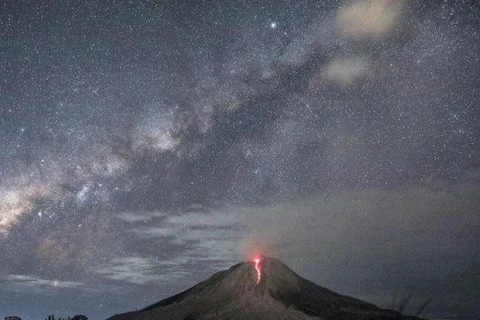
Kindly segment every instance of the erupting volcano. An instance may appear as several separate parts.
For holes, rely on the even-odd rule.
[[[371,319],[392,320],[412,320],[420,318],[403,315],[395,311],[382,309],[372,304],[353,298],[339,294],[317,285],[299,276],[277,259],[257,255],[243,263],[239,263],[228,270],[218,272],[206,280],[183,292],[154,304],[142,310],[113,316],[108,320],[201,320],[205,319],[230,320],[291,320],[295,319],[312,320],[327,320],[331,319],[350,320],[367,320]]]

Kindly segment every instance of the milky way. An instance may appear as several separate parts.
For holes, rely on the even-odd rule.
[[[479,242],[480,236],[480,62],[480,8],[475,1],[197,1],[6,1],[0,4],[0,250],[0,303],[1,317],[16,314],[25,320],[41,319],[52,313],[65,316],[83,312],[94,320],[138,308],[175,293],[243,259],[254,249],[279,257],[301,275],[331,289],[395,309],[401,299],[412,296],[405,312],[414,314],[425,301],[430,301],[421,315],[434,318],[480,318]]]

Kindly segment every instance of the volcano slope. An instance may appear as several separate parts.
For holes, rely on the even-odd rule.
[[[260,263],[261,269],[261,277],[257,285],[257,273],[254,262],[245,262],[236,265],[227,270],[216,273],[208,279],[183,292],[152,305],[142,310],[116,315],[107,320],[187,320],[214,319],[249,320],[326,319],[350,320],[387,319],[415,320],[420,318],[403,315],[395,311],[382,309],[372,304],[353,298],[339,294],[315,284],[299,276],[277,259],[263,257]]]

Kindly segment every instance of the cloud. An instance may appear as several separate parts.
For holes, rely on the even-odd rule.
[[[363,38],[378,39],[384,36],[388,33],[396,26],[402,15],[406,0],[369,0],[367,1],[354,1],[339,10],[337,16],[337,30],[341,36],[351,38]]]
[[[363,57],[351,57],[347,58],[336,58],[330,62],[324,71],[324,75],[328,80],[336,82],[341,85],[348,86],[353,84],[357,80],[366,74],[369,68],[369,63],[367,58]]]
[[[187,273],[180,268],[181,264],[186,260],[176,259],[165,262],[149,257],[130,256],[128,257],[122,257],[114,259],[110,266],[95,269],[94,272],[99,275],[107,279],[137,284],[157,283],[157,284],[163,281],[171,281],[182,277]]]
[[[241,214],[234,209],[226,209],[222,210],[207,212],[194,212],[177,215],[170,216],[167,221],[169,224],[178,226],[179,225],[188,227],[192,228],[199,227],[214,227],[216,228],[238,226],[243,220]]]
[[[127,228],[124,232],[135,237],[129,236],[130,242],[136,245],[129,245],[129,250],[122,253],[118,252],[116,257],[97,266],[92,268],[93,272],[105,279],[134,284],[148,284],[159,285],[166,281],[187,279],[192,275],[192,271],[201,266],[202,270],[208,269],[216,271],[230,266],[239,259],[238,243],[242,236],[243,217],[241,208],[234,208],[209,212],[202,212],[192,211],[167,215],[158,211],[142,211],[138,213],[124,212],[114,217],[127,223],[123,226]],[[149,221],[148,225],[143,225],[145,220]],[[149,251],[155,252],[154,254],[145,254]],[[151,251],[153,245],[158,249]]]
[[[54,280],[46,279],[38,277],[27,275],[17,275],[9,275],[4,279],[8,282],[1,287],[11,291],[19,292],[34,293],[54,293],[56,289],[78,289],[84,286],[83,282],[72,281]]]
[[[201,212],[192,212],[168,216],[154,223],[150,223],[148,227],[139,226],[128,229],[131,233],[135,234],[144,246],[157,240],[164,247],[168,247],[179,248],[170,254],[162,253],[161,262],[169,261],[173,264],[180,263],[176,259],[180,257],[187,260],[180,260],[185,266],[200,263],[207,263],[208,267],[212,269],[217,270],[232,264],[242,256],[238,245],[243,233],[245,224],[243,212],[245,211],[241,208],[231,208],[225,211]]]
[[[242,227],[244,224],[244,217],[233,209],[229,209],[224,211],[202,212],[193,212],[174,215],[170,215],[158,223],[160,225],[137,228],[131,230],[142,238],[168,237],[172,236],[176,239],[175,242],[180,243],[184,243],[191,240],[198,240],[207,238],[220,239],[224,238],[225,231],[232,231]]]
[[[175,235],[183,233],[184,230],[181,228],[174,229],[167,227],[162,227],[149,227],[138,229],[134,229],[133,232],[135,232],[139,237],[147,239],[150,238],[161,238],[175,236]],[[180,241],[176,241],[177,243]]]
[[[144,222],[157,218],[165,217],[168,214],[165,212],[157,211],[153,211],[149,212],[145,211],[136,212],[130,211],[126,211],[115,215],[115,218],[119,219],[128,223]]]
[[[465,294],[466,285],[471,299],[480,292],[472,287],[479,282],[477,254],[475,250],[480,228],[477,211],[480,206],[480,195],[477,187],[467,186],[459,186],[440,190],[419,189],[401,190],[362,189],[326,192],[322,195],[278,205],[254,209],[248,216],[248,230],[242,242],[246,248],[257,248],[278,257],[301,274],[319,284],[349,295],[368,298],[366,292],[379,304],[387,305],[395,292],[401,289],[414,293],[419,300],[435,295],[440,308],[441,301],[446,302],[451,296],[438,296],[447,291]],[[465,277],[469,278],[467,286]]]

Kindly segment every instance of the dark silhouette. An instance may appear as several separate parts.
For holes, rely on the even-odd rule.
[[[84,315],[74,315],[73,317],[61,318],[61,317],[56,319],[54,315],[50,315],[44,320],[88,320],[88,317]]]
[[[8,316],[3,319],[5,320],[22,320],[20,317],[16,316]]]
[[[342,295],[317,285],[299,276],[277,259],[263,257],[260,263],[260,279],[255,267],[256,263],[250,262],[240,263],[227,270],[216,273],[212,277],[181,293],[158,302],[142,310],[113,316],[108,320],[145,320],[149,319],[164,320],[210,319],[223,320],[257,320],[274,319],[278,320],[297,319],[311,320],[315,319],[336,320],[419,320],[417,317],[404,315],[397,311],[380,308],[372,304],[350,297]]]

